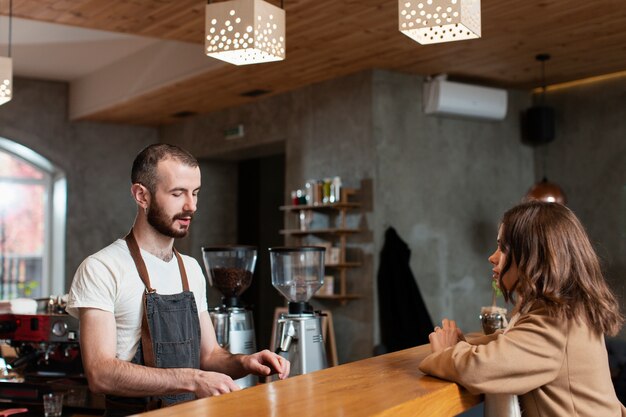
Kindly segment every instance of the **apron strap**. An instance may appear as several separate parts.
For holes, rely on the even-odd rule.
[[[146,290],[143,295],[143,309],[141,331],[142,352],[145,366],[155,367],[155,362],[152,339],[151,337],[149,325],[147,319],[147,293],[156,293],[156,289],[151,288],[148,271],[141,255],[139,247],[134,236],[132,227],[125,239],[139,275],[145,286]]]
[[[189,291],[189,285],[185,267],[181,256],[178,251],[174,248],[173,247],[173,251],[177,259],[179,268],[181,275],[181,279],[182,283],[183,291]]]
[[[151,287],[149,276],[146,265],[141,255],[140,250],[133,233],[133,230],[131,229],[124,239],[129,247],[130,253],[136,266],[138,273],[146,288],[146,291],[150,293],[156,292],[156,290]]]
[[[149,326],[147,319],[147,298],[148,294],[144,293],[143,297],[144,311],[142,315],[141,335],[142,351],[143,356],[144,364],[149,367],[155,367],[155,357],[153,347],[152,339]]]

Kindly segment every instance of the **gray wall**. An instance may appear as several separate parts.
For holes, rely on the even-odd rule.
[[[68,288],[76,268],[84,258],[126,233],[132,224],[136,207],[130,196],[130,168],[135,155],[145,146],[158,140],[157,129],[83,122],[70,123],[67,118],[67,84],[16,78],[13,100],[0,107],[0,136],[29,147],[48,159],[66,173],[68,188],[67,206],[66,269],[66,284]]]
[[[349,238],[350,247],[359,253],[364,266],[348,274],[348,292],[360,294],[362,298],[343,305],[336,302],[315,303],[318,307],[332,309],[340,363],[371,356],[374,344],[378,341],[375,274],[385,226],[393,225],[413,250],[411,266],[435,321],[445,316],[456,317],[465,330],[479,329],[477,316],[481,306],[491,302],[491,268],[486,259],[494,248],[498,221],[504,210],[518,201],[533,182],[533,151],[519,142],[518,113],[531,102],[527,94],[511,92],[509,116],[501,123],[427,117],[421,111],[421,77],[376,71],[362,73],[314,85],[238,108],[190,119],[181,124],[161,128],[161,140],[181,144],[202,157],[229,158],[238,152],[245,156],[284,149],[286,156],[285,190],[301,189],[306,179],[340,175],[346,187],[362,188],[363,210],[348,217],[349,225],[363,229],[364,233]],[[223,129],[242,122],[246,130],[245,138],[232,141],[223,140]],[[292,221],[290,213],[285,215],[286,222]]]
[[[232,158],[236,152],[237,159],[277,152],[284,152],[286,156],[285,190],[301,188],[307,179],[338,175],[342,177],[345,186],[359,188],[363,179],[371,182],[374,175],[374,148],[371,137],[371,73],[362,73],[351,77],[307,87],[297,91],[266,99],[254,104],[209,115],[196,117],[181,124],[161,128],[161,141],[180,144],[196,155],[208,158]],[[368,232],[352,241],[355,249],[360,249],[364,266],[349,276],[349,292],[361,294],[363,299],[342,306],[336,302],[317,304],[316,307],[333,310],[340,363],[371,356],[373,341],[372,325],[374,318],[373,309],[371,228],[359,213],[349,216],[349,224],[356,227],[360,222]],[[227,141],[223,137],[223,130],[239,123],[245,124],[245,138]],[[235,222],[235,215],[233,211],[223,222]],[[292,214],[286,213],[287,222]]]
[[[374,190],[375,212],[374,232],[376,252],[382,247],[386,226],[393,226],[412,251],[411,266],[434,323],[445,317],[455,318],[466,331],[479,329],[478,315],[480,307],[491,303],[491,267],[486,258],[495,250],[498,221],[505,210],[519,201],[533,181],[533,150],[521,144],[519,138],[519,111],[530,103],[527,94],[510,90],[507,117],[502,121],[476,121],[425,115],[422,110],[422,81],[420,77],[377,71],[373,79],[375,103],[373,128],[376,145],[377,182]]]
[[[314,303],[320,308],[332,310],[339,363],[343,363],[371,356],[373,343],[372,325],[375,320],[372,278],[374,274],[372,259],[375,253],[372,238],[371,209],[372,205],[371,184],[376,182],[376,157],[372,131],[372,74],[367,72],[311,86],[299,91],[292,110],[293,135],[287,138],[286,191],[302,188],[306,180],[340,176],[344,187],[362,189],[361,201],[364,207],[361,211],[348,215],[347,227],[362,229],[362,233],[348,237],[348,246],[353,252],[353,259],[359,259],[362,263],[361,268],[347,270],[347,293],[361,295],[361,298],[342,305],[335,301],[320,302]],[[313,219],[324,225],[325,218]]]
[[[182,252],[196,258],[204,270],[201,247],[205,246],[231,244],[236,244],[237,230],[236,214],[237,210],[237,192],[238,178],[237,163],[228,161],[199,160],[202,178],[202,184],[198,199],[197,211],[194,215],[193,224],[187,237],[176,242],[176,248]],[[209,306],[213,307],[219,304],[221,297],[216,291],[211,290],[207,282],[207,293]]]
[[[585,84],[547,93],[546,103],[554,108],[556,115],[556,133],[554,142],[536,149],[536,177],[541,178],[544,173],[542,167],[545,156],[546,174],[549,180],[559,185],[566,194],[569,206],[581,219],[602,260],[606,276],[619,297],[623,307],[626,300],[626,78],[620,77],[590,84]]]

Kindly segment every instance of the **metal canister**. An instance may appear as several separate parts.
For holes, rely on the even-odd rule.
[[[316,181],[314,193],[313,197],[313,204],[316,205],[322,204],[323,196],[323,181],[319,180],[320,181]]]
[[[330,185],[330,197],[329,202],[332,203],[337,203],[341,201],[341,179],[338,175],[332,179],[332,181]]]
[[[223,311],[218,307],[211,310],[210,313],[210,317],[212,321],[216,336],[217,342],[221,347],[228,348],[230,342],[229,338],[230,334],[230,321],[229,312]]]
[[[331,202],[331,189],[332,179],[330,178],[325,178],[323,181],[323,188],[322,203],[327,204]]]
[[[305,187],[306,204],[310,205],[315,203],[315,195],[317,188],[317,180],[311,179],[306,182]]]

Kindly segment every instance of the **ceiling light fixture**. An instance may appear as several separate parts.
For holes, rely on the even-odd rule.
[[[535,104],[524,112],[521,125],[522,127],[522,139],[523,143],[534,146],[545,145],[554,140],[555,135],[554,114],[554,109],[546,105],[546,89],[545,64],[550,58],[550,54],[538,54],[535,58],[541,65],[541,93],[539,97],[539,104]],[[566,205],[567,201],[566,195],[560,186],[549,181],[546,174],[547,170],[547,147],[544,146],[541,155],[543,176],[542,180],[536,183],[529,189],[524,197],[525,201],[535,200]]]
[[[398,0],[399,12],[399,31],[421,44],[427,44],[479,38],[481,37],[481,23],[480,0]]]
[[[261,0],[233,0],[214,3],[210,0],[206,6],[205,35],[205,51],[208,56],[237,65],[242,65],[285,60],[285,12],[281,1],[281,8]]]
[[[12,0],[9,0],[9,7],[8,42],[8,57],[0,56],[0,105],[7,103],[12,99],[12,92],[13,88],[12,83],[12,62],[11,53],[12,41],[11,37],[12,29]]]

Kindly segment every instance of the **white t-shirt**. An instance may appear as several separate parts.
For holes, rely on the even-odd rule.
[[[137,349],[141,334],[141,325],[143,310],[143,295],[145,287],[138,273],[125,240],[119,239],[107,247],[85,259],[79,267],[74,277],[69,294],[68,304],[66,310],[71,316],[78,317],[78,308],[95,308],[113,313],[115,318],[117,331],[117,341],[116,354],[117,358],[128,361],[132,359]],[[159,294],[174,294],[182,292],[182,282],[177,260],[175,256],[168,263],[146,251],[140,250],[148,271],[151,285]],[[206,281],[200,266],[194,258],[181,254],[189,281],[189,289],[193,292],[199,314],[207,310],[206,289]]]

